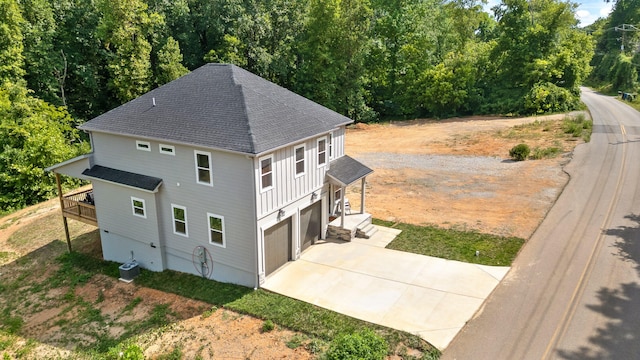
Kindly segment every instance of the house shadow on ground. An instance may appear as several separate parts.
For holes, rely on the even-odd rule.
[[[637,359],[640,353],[640,312],[637,308],[640,304],[640,286],[637,282],[621,283],[617,288],[602,287],[597,294],[598,303],[587,305],[588,309],[608,318],[606,325],[594,330],[594,335],[589,338],[590,346],[581,348],[575,351],[558,350],[558,358],[573,360],[606,359]],[[622,261],[629,262],[640,276],[640,215],[631,214],[625,217],[633,222],[634,226],[624,226],[603,231],[605,235],[617,237],[613,248],[613,255],[619,257]]]

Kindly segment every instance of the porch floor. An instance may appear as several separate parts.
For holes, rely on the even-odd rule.
[[[356,229],[357,227],[368,219],[371,218],[371,214],[366,213],[362,214],[358,213],[351,214],[345,214],[345,219],[343,228],[347,229],[352,230]],[[341,217],[339,216],[331,222],[329,222],[329,226],[341,227]]]

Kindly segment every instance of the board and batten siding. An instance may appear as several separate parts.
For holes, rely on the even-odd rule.
[[[274,152],[255,159],[254,168],[256,185],[257,217],[259,219],[315,191],[319,194],[325,183],[325,174],[329,167],[329,161],[344,155],[344,126],[333,131],[333,153],[330,160],[328,147],[329,137],[328,133],[318,137],[280,149]],[[273,160],[272,167],[273,185],[271,189],[264,191],[260,188],[261,167],[260,160],[272,155]],[[304,144],[305,148],[305,174],[296,177],[295,149]],[[318,167],[318,141],[321,137],[327,140],[326,165]]]
[[[255,286],[255,278],[257,263],[256,254],[255,201],[253,197],[253,179],[250,175],[253,170],[253,160],[245,156],[203,148],[196,148],[173,143],[144,140],[150,143],[150,152],[136,149],[136,138],[99,133],[93,133],[94,160],[96,164],[122,170],[161,178],[163,183],[158,192],[157,201],[160,229],[159,233],[163,238],[163,249],[167,268],[197,274],[196,268],[193,263],[193,253],[196,247],[203,246],[209,251],[213,260],[213,272],[209,277],[216,280],[251,286]],[[200,184],[196,182],[195,150],[211,153],[213,186]],[[209,244],[208,212],[224,217],[225,239],[225,247]],[[187,214],[188,237],[174,234],[172,216],[172,204],[185,207]],[[160,144],[174,146],[173,155],[160,152]],[[96,204],[101,200],[96,195]]]

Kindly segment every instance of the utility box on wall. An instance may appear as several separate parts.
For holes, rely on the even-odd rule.
[[[119,268],[120,275],[120,279],[124,281],[129,282],[133,281],[134,278],[140,274],[140,268],[138,263],[134,260],[133,261],[122,264]]]

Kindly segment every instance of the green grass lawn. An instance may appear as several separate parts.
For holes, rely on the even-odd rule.
[[[374,224],[398,229],[403,231],[386,248],[447,259],[487,265],[502,266],[509,266],[515,258],[521,247],[524,243],[524,239],[513,237],[503,237],[470,231],[463,231],[427,226],[422,226],[400,223],[395,223],[374,219]],[[476,256],[476,251],[479,251],[479,256]]]
[[[354,333],[371,328],[389,344],[390,353],[405,358],[438,359],[440,352],[418,336],[365,322],[303,302],[263,290],[255,290],[241,286],[217,282],[188,274],[171,271],[157,273],[143,270],[135,282],[139,285],[207,302],[214,308],[223,308],[262,319],[268,323],[303,333],[308,344],[328,344],[340,334]],[[6,301],[0,301],[0,339],[15,339],[10,336],[20,335],[23,322],[33,310],[41,310],[42,304],[36,303],[26,306],[19,301],[27,294],[45,293],[53,288],[68,289],[57,301],[68,301],[68,308],[77,312],[77,316],[60,325],[69,328],[92,328],[106,321],[96,308],[97,304],[90,304],[74,295],[73,289],[78,285],[91,282],[94,275],[102,274],[115,278],[119,277],[118,264],[95,258],[96,250],[89,250],[98,238],[95,230],[77,237],[73,241],[76,252],[68,254],[58,230],[52,231],[52,222],[58,222],[57,213],[43,219],[45,223],[36,221],[17,232],[8,241],[17,249],[23,249],[29,238],[43,246],[39,249],[21,257],[12,266],[24,266],[21,278],[0,280],[0,291]],[[388,247],[393,249],[475,263],[491,265],[509,265],[524,242],[517,238],[506,238],[478,233],[403,224],[396,224],[375,220],[376,224],[398,228],[403,231]],[[121,337],[113,338],[96,332],[88,357],[102,358],[110,351],[133,340],[135,335],[163,326],[169,321],[165,309],[157,308],[158,314],[132,328]],[[48,265],[40,260],[45,251],[57,270],[49,272],[46,278],[40,278],[35,275],[45,273]],[[29,352],[34,350],[24,347],[23,352]],[[475,256],[475,250],[480,250],[480,256]],[[131,306],[136,306],[135,299]],[[35,341],[30,341],[32,348]],[[9,255],[2,253],[3,258]]]

